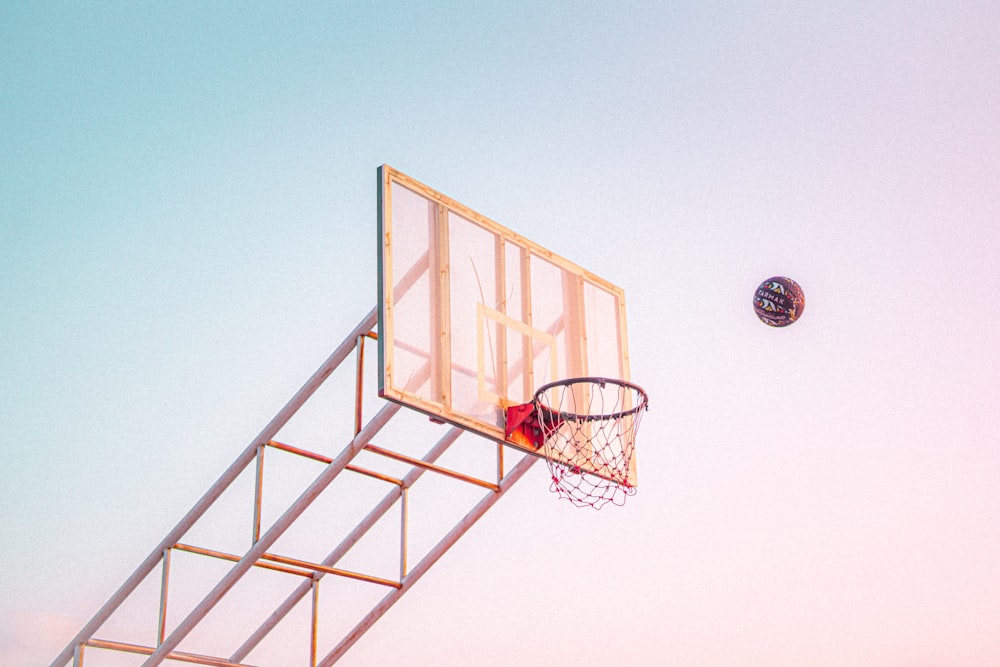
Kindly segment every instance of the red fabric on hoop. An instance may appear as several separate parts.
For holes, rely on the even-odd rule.
[[[534,403],[526,403],[526,404],[510,406],[506,411],[505,437],[509,440],[516,433],[521,435],[537,450],[543,446],[545,437],[538,420]]]

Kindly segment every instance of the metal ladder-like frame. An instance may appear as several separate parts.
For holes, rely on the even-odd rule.
[[[505,474],[503,460],[504,445],[496,443],[497,481],[489,482],[434,464],[464,430],[453,426],[420,460],[373,445],[370,441],[401,410],[401,405],[387,402],[368,423],[362,426],[361,404],[365,338],[376,338],[377,311],[369,313],[229,467],[52,662],[50,667],[64,667],[72,659],[74,667],[83,667],[86,648],[118,651],[148,656],[142,667],[152,667],[168,660],[218,667],[238,666],[300,601],[312,594],[310,667],[324,667],[334,664],[429,568],[525,474],[538,458],[527,454]],[[289,529],[317,497],[345,470],[387,482],[392,488],[320,563],[269,552],[279,537]],[[302,581],[250,636],[226,658],[178,651],[177,647],[247,572],[256,566],[301,577]],[[274,440],[280,430],[354,350],[357,354],[357,388],[355,402],[355,435],[334,459]],[[407,564],[407,492],[427,470],[489,490],[487,494],[411,569]],[[250,549],[243,554],[231,554],[179,542],[237,478],[256,461],[253,538]],[[320,580],[326,575],[345,577],[388,588],[388,592],[325,656],[319,657],[317,642],[317,602]],[[260,523],[265,451],[272,448],[324,463],[324,470],[262,535]],[[170,577],[171,554],[176,550],[236,563],[189,614],[167,633],[166,615]],[[148,646],[96,638],[94,634],[158,566],[162,570],[156,646]],[[400,568],[398,581],[339,568],[335,565],[397,502],[401,505]],[[411,466],[405,476],[397,478],[350,464],[362,450]]]

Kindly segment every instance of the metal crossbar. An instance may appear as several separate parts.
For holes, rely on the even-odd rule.
[[[98,639],[90,639],[77,650],[78,664],[82,661],[82,646],[104,649],[141,655],[150,655],[155,651],[155,647],[150,647],[131,643],[110,641]],[[227,659],[185,652],[172,652],[167,656],[170,660],[214,667],[254,667],[248,664],[233,662]]]
[[[431,464],[369,443],[364,448],[365,451],[375,453],[388,458],[415,466],[423,468],[454,479],[483,487],[495,492],[499,490],[499,486],[495,483],[488,482],[459,472]]]

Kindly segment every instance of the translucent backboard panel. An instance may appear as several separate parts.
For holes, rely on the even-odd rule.
[[[444,195],[385,165],[379,168],[378,202],[380,395],[498,441],[504,441],[504,413],[506,406],[530,402],[538,386],[560,379],[589,376],[630,379],[623,290]]]

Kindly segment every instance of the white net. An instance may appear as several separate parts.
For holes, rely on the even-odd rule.
[[[577,378],[544,385],[534,396],[536,415],[544,440],[544,453],[551,475],[551,491],[579,506],[589,506],[599,509],[609,502],[621,506],[627,497],[635,494],[634,453],[635,435],[642,415],[648,407],[648,397],[643,389],[625,381],[602,378]]]

